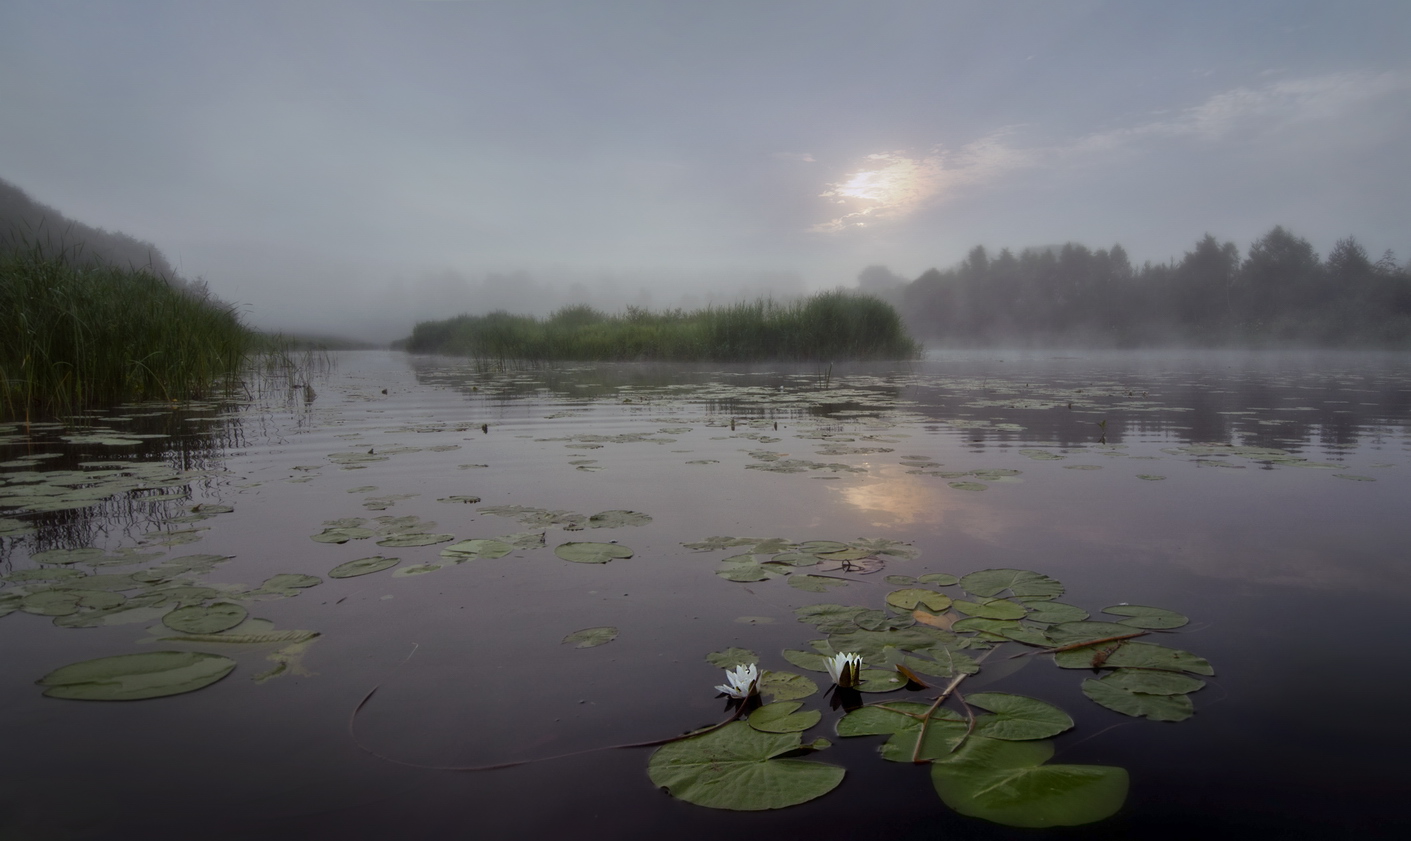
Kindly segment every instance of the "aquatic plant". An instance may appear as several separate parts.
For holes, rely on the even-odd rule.
[[[0,253],[0,323],[7,325],[0,333],[0,416],[17,417],[68,414],[96,406],[152,399],[174,401],[208,396],[233,379],[257,344],[257,335],[242,324],[233,307],[189,289],[181,289],[151,271],[99,265],[80,265],[34,247]]]
[[[503,312],[418,323],[406,345],[411,352],[464,355],[486,360],[542,362],[556,360],[750,361],[765,360],[828,361],[839,359],[905,359],[917,356],[921,347],[908,336],[894,308],[874,297],[827,291],[787,305],[765,299],[689,312],[678,310],[655,313],[631,306],[620,315],[608,315],[583,305],[561,309],[545,320]]]

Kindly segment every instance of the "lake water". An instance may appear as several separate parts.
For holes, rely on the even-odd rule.
[[[268,384],[240,404],[120,408],[83,419],[82,426],[0,427],[0,741],[7,749],[0,803],[0,838],[535,838],[569,834],[627,838],[872,837],[1030,838],[1391,837],[1408,828],[1407,602],[1411,591],[1411,359],[1391,354],[952,352],[910,364],[715,368],[624,364],[496,371],[455,359],[345,352],[308,390]],[[1214,666],[1188,720],[1171,723],[1118,714],[1084,696],[1091,669],[1056,669],[1049,655],[1007,659],[1024,646],[1008,643],[962,689],[1033,696],[1064,709],[1076,727],[1054,738],[1055,762],[1124,767],[1131,781],[1124,805],[1109,819],[1072,829],[1022,830],[958,814],[939,800],[926,767],[879,759],[880,736],[837,737],[826,677],[784,658],[821,635],[794,612],[815,603],[884,609],[888,594],[927,574],[1028,569],[1063,583],[1062,601],[1092,613],[1125,603],[1177,610],[1190,624],[1143,638],[1196,654]],[[802,739],[833,742],[808,758],[847,769],[841,786],[801,806],[755,813],[704,808],[666,795],[647,777],[652,748],[592,749],[673,736],[732,714],[713,687],[725,677],[705,656],[734,647],[758,653],[761,669],[807,675],[821,690],[799,701],[823,717]],[[122,703],[48,698],[36,681],[71,663],[156,650],[209,652],[235,660],[229,676],[194,692]],[[267,642],[180,641],[163,616],[220,602],[251,618],[224,633]],[[811,540],[872,548],[799,567],[757,563]],[[632,557],[574,564],[554,552],[565,542],[615,543]],[[448,559],[441,551],[471,538],[508,541],[504,556]],[[341,579],[328,574],[341,564],[375,556],[397,559],[388,569]],[[608,643],[579,649],[564,637],[601,626],[617,632]],[[416,766],[476,766],[576,754],[492,771],[450,771]],[[588,516],[621,510],[649,516],[603,523]],[[861,697],[929,701],[936,690]],[[960,586],[930,587],[963,600]]]

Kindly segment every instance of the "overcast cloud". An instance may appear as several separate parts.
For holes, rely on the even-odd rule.
[[[188,277],[203,276],[217,295],[244,305],[257,326],[367,332],[382,340],[409,332],[413,319],[495,307],[538,309],[572,300],[669,306],[851,284],[864,266],[883,263],[905,278],[958,261],[973,244],[1016,247],[1076,241],[1098,248],[1121,242],[1137,262],[1178,257],[1207,231],[1243,246],[1278,223],[1311,240],[1324,254],[1336,238],[1355,233],[1370,251],[1411,255],[1411,3],[1393,2],[638,2],[157,2],[86,3],[6,1],[0,8],[0,176],[73,218],[155,242]]]

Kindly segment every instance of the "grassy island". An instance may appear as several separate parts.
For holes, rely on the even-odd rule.
[[[463,315],[444,320],[418,323],[405,345],[410,352],[462,355],[486,359],[541,361],[701,361],[724,362],[785,360],[802,361],[904,359],[916,357],[922,348],[909,336],[891,305],[869,296],[827,291],[787,305],[765,300],[688,312],[677,309],[658,313],[630,306],[623,314],[609,315],[585,305],[569,306],[544,319],[500,311],[481,316]]]
[[[184,288],[149,271],[79,263],[32,248],[0,252],[0,386],[0,417],[23,418],[71,413],[91,407],[151,399],[178,400],[208,396],[238,373],[261,337],[242,324],[234,309],[196,289]]]

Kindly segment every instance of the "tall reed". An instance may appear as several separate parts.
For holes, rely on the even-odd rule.
[[[204,295],[178,289],[150,271],[87,265],[32,247],[0,252],[0,411],[0,416],[29,418],[73,413],[87,408],[133,400],[206,398],[237,375],[259,338],[243,324],[232,307]]]
[[[557,360],[752,361],[775,360],[802,361],[915,358],[921,347],[909,337],[893,307],[875,298],[843,292],[825,292],[789,304],[760,300],[689,312],[674,310],[655,313],[631,306],[620,315],[608,315],[583,305],[561,309],[545,320],[503,312],[418,323],[407,343],[407,350],[472,356],[484,359],[542,361]]]

